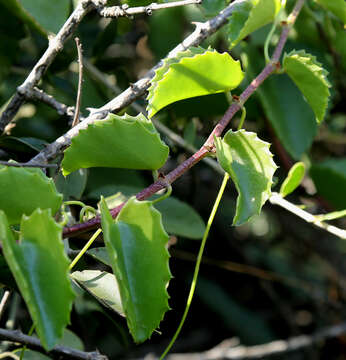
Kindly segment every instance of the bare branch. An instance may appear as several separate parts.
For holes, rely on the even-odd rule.
[[[109,360],[106,356],[101,354],[97,351],[93,352],[85,352],[71,348],[59,345],[55,346],[50,352],[46,352],[42,346],[40,340],[35,337],[30,336],[26,335],[21,332],[17,330],[12,330],[0,329],[0,339],[22,344],[33,350],[37,351],[41,353],[57,357],[60,359],[68,359],[91,360]]]
[[[14,162],[0,161],[0,165],[2,165],[12,167],[22,167],[41,168],[56,168],[59,166],[56,164],[34,164],[22,163]]]
[[[76,126],[79,122],[79,118],[81,102],[82,91],[83,73],[83,61],[82,50],[82,46],[78,37],[76,37],[75,40],[76,43],[78,56],[79,72],[78,86],[76,102],[74,118],[72,123],[72,127]]]
[[[158,10],[188,5],[195,4],[201,4],[203,0],[182,0],[180,1],[175,1],[168,3],[161,4],[153,3],[147,6],[132,7],[130,8],[125,4],[121,6],[104,7],[99,10],[99,14],[104,17],[108,18],[129,17],[134,15],[143,14],[152,15],[152,12]]]
[[[63,49],[63,46],[66,41],[75,30],[86,14],[96,7],[105,5],[107,1],[105,0],[81,0],[71,15],[67,20],[56,36],[49,41],[49,45],[45,52],[36,64],[22,85],[17,88],[17,91],[10,101],[6,108],[3,112],[0,119],[0,133],[3,132],[6,126],[13,118],[27,97],[30,97],[30,92],[37,84],[58,53]]]

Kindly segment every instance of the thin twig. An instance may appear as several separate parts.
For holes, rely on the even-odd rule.
[[[270,202],[283,208],[301,218],[307,222],[313,224],[318,227],[323,229],[332,234],[340,238],[341,239],[346,240],[346,231],[338,228],[334,226],[318,220],[318,218],[284,199],[280,194],[276,193],[272,193],[271,197],[269,199]]]
[[[56,164],[34,164],[22,163],[14,162],[0,161],[0,165],[2,165],[12,167],[21,167],[40,168],[56,168],[59,166]]]
[[[99,14],[104,17],[109,18],[127,17],[135,15],[142,14],[152,15],[152,12],[158,10],[188,5],[197,4],[201,4],[203,0],[180,0],[182,1],[177,1],[166,3],[161,4],[153,3],[147,6],[131,7],[125,4],[121,6],[104,7],[99,10]]]
[[[0,320],[1,318],[1,317],[4,311],[6,305],[11,293],[10,292],[9,290],[6,290],[4,293],[0,303]]]
[[[21,106],[29,96],[30,92],[38,83],[49,66],[53,61],[58,53],[63,49],[63,46],[66,41],[76,29],[86,14],[88,13],[96,7],[103,6],[106,4],[107,0],[81,0],[78,4],[75,9],[55,37],[50,40],[48,47],[42,56],[36,64],[24,82],[18,87],[16,92],[3,112],[0,118],[0,133],[4,131],[5,128],[15,116]]]
[[[79,70],[78,87],[76,102],[74,118],[72,123],[72,127],[76,126],[79,122],[79,118],[81,102],[82,92],[83,72],[83,65],[82,46],[80,40],[77,36],[75,39],[77,49],[78,57]]]
[[[55,346],[51,351],[47,352],[44,349],[39,339],[35,337],[29,336],[24,334],[20,331],[16,330],[12,330],[0,329],[0,339],[22,344],[33,350],[56,357],[60,359],[69,359],[92,360],[109,360],[106,356],[101,354],[97,351],[93,352],[85,352],[71,348],[59,345]]]

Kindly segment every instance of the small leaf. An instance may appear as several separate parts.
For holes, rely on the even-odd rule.
[[[22,217],[20,243],[16,242],[10,229],[5,213],[0,210],[0,233],[4,254],[27,306],[45,350],[49,350],[62,338],[64,329],[69,322],[70,313],[74,296],[68,276],[69,261],[64,252],[64,248],[61,236],[63,228],[55,222],[48,210],[37,209],[30,217]]]
[[[63,194],[64,200],[70,200],[70,198],[75,199],[80,199],[85,189],[87,182],[87,170],[81,169],[73,172],[65,177],[59,172],[55,180],[56,186],[59,192]]]
[[[304,177],[305,173],[305,166],[303,162],[299,162],[295,164],[294,165],[290,170],[287,177],[286,178],[281,186],[280,191],[281,196],[284,197],[293,192],[300,184]]]
[[[147,110],[150,118],[163,108],[168,105],[177,101],[194,97],[229,91],[238,86],[243,79],[243,75],[239,61],[233,60],[231,56],[227,53],[220,54],[214,50],[206,50],[201,54],[201,48],[190,48],[190,49],[177,55],[176,58],[167,60],[162,67],[156,70],[155,76],[149,89]]]
[[[87,253],[93,257],[95,259],[111,267],[111,264],[109,256],[107,251],[105,247],[99,247],[97,248],[93,248],[87,251]]]
[[[318,123],[323,121],[328,104],[330,93],[329,89],[330,85],[326,77],[328,73],[316,59],[315,57],[302,51],[295,51],[295,50],[290,53],[285,55],[283,63],[283,68],[301,91],[314,112]]]
[[[273,175],[277,168],[273,160],[273,156],[269,150],[270,144],[259,139],[255,133],[240,130],[235,132],[231,130],[226,133],[223,139],[219,138],[215,138],[215,142],[218,161],[223,168],[231,177],[236,187],[239,194],[237,200],[236,213],[233,221],[233,225],[240,225],[246,222],[254,215],[259,214],[263,205],[270,196]]]
[[[0,209],[4,211],[10,224],[15,224],[19,223],[23,214],[29,215],[38,207],[42,209],[51,209],[53,214],[57,212],[61,205],[62,201],[62,195],[57,192],[53,180],[46,177],[41,169],[23,168],[0,166]]]
[[[100,303],[123,316],[124,316],[124,312],[121,301],[118,284],[116,279],[114,275],[103,271],[95,270],[85,270],[81,272],[77,271],[72,273],[71,277],[75,280],[87,291],[97,299]]]
[[[346,208],[346,158],[340,158],[338,159],[332,159],[326,160],[318,164],[313,164],[310,170],[310,174],[313,180],[319,194],[324,197],[328,201],[338,210],[342,210]]]
[[[118,282],[121,298],[129,329],[136,342],[142,342],[151,336],[152,332],[157,328],[165,313],[169,309],[168,302],[168,295],[166,289],[171,276],[168,264],[169,255],[166,247],[168,240],[168,236],[162,227],[161,216],[159,212],[153,208],[150,201],[137,201],[133,196],[128,201],[114,221],[103,199],[101,203],[101,213],[102,227],[106,246],[111,262],[113,270]]]
[[[85,129],[80,131],[78,135],[72,138],[71,146],[64,151],[64,158],[62,162],[63,174],[66,175],[80,168],[99,167],[108,167],[132,169],[145,170],[143,169],[156,170],[163,166],[168,156],[169,148],[161,141],[158,133],[150,120],[146,119],[144,115],[140,114],[135,117],[125,115],[121,117],[116,115],[110,114],[107,120],[101,121],[91,124]]]
[[[236,5],[235,9],[230,18],[228,29],[228,38],[231,48],[235,46],[240,41],[251,33],[274,20],[281,7],[281,3],[280,0],[249,0]]]
[[[345,0],[317,0],[320,4],[330,11],[336,16],[339,18],[346,24],[346,4]]]

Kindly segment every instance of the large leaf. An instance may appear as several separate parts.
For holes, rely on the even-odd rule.
[[[248,0],[244,2],[236,5],[235,9],[229,21],[228,32],[228,39],[231,47],[235,46],[240,41],[251,33],[274,20],[281,7],[281,3],[280,0]]]
[[[114,221],[103,199],[101,206],[102,227],[106,246],[109,255],[113,270],[118,282],[123,307],[131,334],[136,342],[141,342],[150,337],[153,331],[157,328],[165,313],[169,309],[168,302],[167,285],[171,277],[168,262],[169,255],[166,247],[168,240],[168,236],[162,227],[161,216],[159,212],[153,208],[150,201],[137,201],[134,197],[129,200]]]
[[[125,115],[121,117],[116,115],[110,114],[107,120],[97,122],[80,131],[78,135],[72,138],[71,146],[64,151],[64,158],[62,162],[63,174],[66,175],[80,168],[99,167],[110,167],[142,170],[147,169],[152,170],[160,168],[165,162],[168,156],[169,148],[161,141],[158,133],[150,120],[146,119],[144,115],[140,114],[135,117]]]
[[[293,192],[300,184],[304,177],[305,173],[305,166],[303,162],[299,162],[293,165],[286,178],[281,186],[280,191],[281,196],[284,197]]]
[[[314,182],[317,189],[318,193],[327,199],[337,210],[341,210],[346,209],[346,157],[341,159],[330,159],[325,161],[318,164],[313,164],[310,170],[310,174]]]
[[[233,225],[240,225],[246,222],[254,215],[259,214],[263,205],[271,194],[272,178],[277,167],[273,160],[273,156],[269,150],[270,144],[259,139],[255,133],[240,130],[235,132],[231,130],[226,133],[223,139],[219,138],[215,138],[217,157],[220,164],[223,168],[231,177],[236,187],[239,194],[237,200],[236,213],[233,221]]]
[[[0,210],[0,233],[4,254],[23,297],[27,305],[39,336],[45,349],[51,349],[63,335],[64,329],[69,322],[70,313],[74,296],[68,276],[69,261],[64,252],[64,248],[61,236],[63,228],[55,222],[48,210],[37,209],[30,217],[22,217],[20,242],[17,243],[11,231],[5,214]]]
[[[55,214],[59,208],[62,202],[62,195],[57,192],[53,181],[44,175],[44,173],[39,169],[23,168],[0,166],[0,209],[6,213],[10,225],[19,223],[23,214],[30,215],[35,209],[39,207],[42,209],[51,209],[53,214]]]
[[[124,316],[124,313],[121,301],[118,284],[116,279],[114,275],[103,271],[95,270],[85,270],[81,272],[77,271],[72,273],[71,277],[75,280],[87,291],[92,295],[101,303],[105,306],[118,313]]]
[[[317,1],[336,16],[339,17],[346,25],[346,4],[345,0],[317,0]]]
[[[319,123],[323,120],[328,104],[328,99],[330,95],[329,89],[330,85],[326,77],[328,73],[316,59],[315,57],[302,51],[295,51],[295,50],[285,55],[283,65],[284,69],[301,91],[314,112],[318,123]]]
[[[206,50],[201,53],[200,48],[190,48],[190,49],[177,55],[177,57],[166,61],[161,68],[156,70],[156,74],[149,89],[147,110],[150,117],[166,106],[177,101],[189,98],[229,91],[238,86],[243,79],[243,73],[239,61],[233,60],[231,56],[227,53],[220,54],[214,50]]]

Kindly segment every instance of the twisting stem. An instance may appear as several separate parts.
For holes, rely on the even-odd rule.
[[[170,350],[174,344],[183,326],[189,311],[191,305],[195,290],[201,262],[207,238],[217,210],[224,192],[229,177],[228,173],[225,173],[220,189],[214,204],[210,215],[207,224],[203,237],[197,258],[193,278],[185,309],[182,318],[178,327],[171,341],[160,358],[160,360],[164,359],[164,358]]]
[[[75,39],[77,49],[78,57],[79,71],[78,86],[76,102],[74,118],[72,123],[72,127],[76,126],[79,122],[80,109],[81,103],[82,92],[83,72],[83,65],[82,46],[80,40],[77,36]]]

